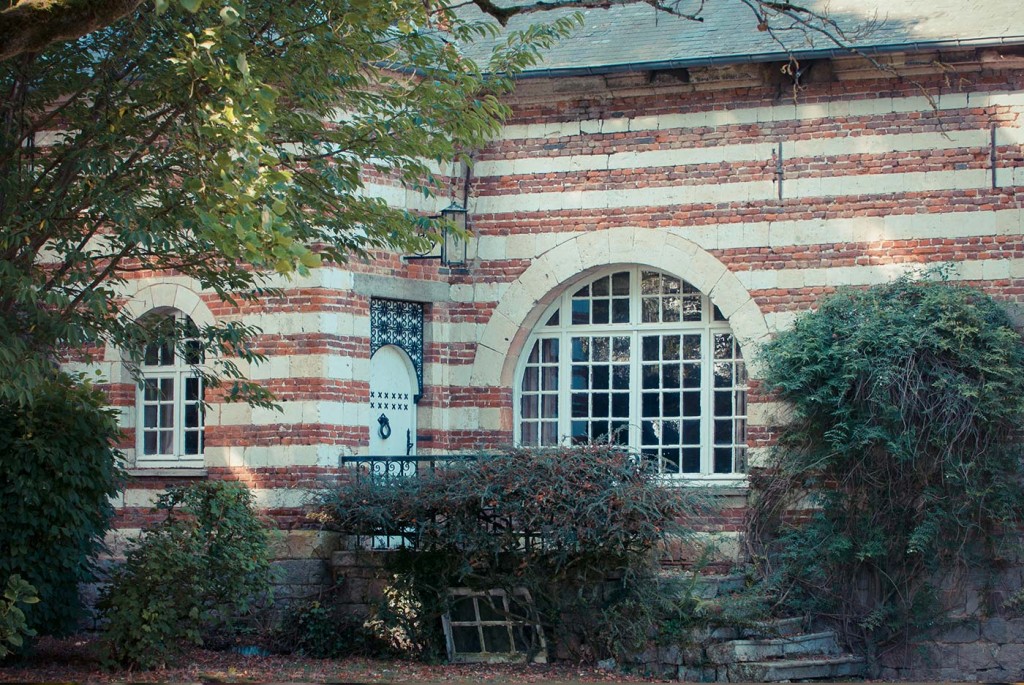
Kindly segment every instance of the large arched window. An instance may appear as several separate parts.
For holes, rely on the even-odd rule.
[[[142,382],[137,392],[136,466],[161,467],[203,467],[204,430],[203,386],[202,379],[196,372],[196,366],[202,363],[201,346],[193,339],[199,332],[191,319],[178,310],[163,310],[146,315],[157,338],[145,346],[140,367]]]
[[[646,455],[662,474],[689,477],[729,477],[746,469],[746,373],[740,350],[727,321],[705,295],[681,279],[646,267],[618,268],[566,290],[545,313],[527,342],[525,358],[520,360],[515,398],[517,438],[522,446],[551,446],[564,442],[611,441],[628,446]]]

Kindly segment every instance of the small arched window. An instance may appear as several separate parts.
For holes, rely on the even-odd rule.
[[[138,466],[157,467],[203,467],[204,437],[203,381],[195,368],[203,362],[197,328],[190,318],[175,309],[147,314],[156,337],[144,349],[140,367],[141,384],[137,392],[136,462]]]
[[[525,358],[520,360],[515,397],[516,438],[522,446],[544,447],[566,442],[610,441],[627,446],[644,455],[665,476],[728,478],[745,471],[747,378],[742,355],[725,317],[699,290],[680,278],[648,268],[617,268],[568,289],[548,309],[527,342]]]

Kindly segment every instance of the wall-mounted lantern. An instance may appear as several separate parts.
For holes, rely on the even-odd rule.
[[[442,209],[440,214],[427,217],[434,220],[442,219],[447,222],[442,231],[439,254],[422,254],[404,256],[405,261],[430,260],[439,260],[442,266],[459,267],[465,266],[467,259],[468,242],[467,237],[467,218],[468,210],[453,199],[450,205]],[[449,227],[449,222],[459,230],[455,231]]]
[[[449,221],[457,227],[458,232],[444,228],[441,257],[441,265],[452,266],[464,266],[467,261],[468,237],[466,233],[467,229],[467,218],[468,210],[464,206],[453,200],[450,205],[441,211],[440,218]]]

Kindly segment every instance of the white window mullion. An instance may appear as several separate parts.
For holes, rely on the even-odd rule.
[[[712,387],[714,379],[712,340],[708,327],[704,325],[700,333],[701,343],[701,475],[710,475],[713,471],[713,417],[713,392]]]

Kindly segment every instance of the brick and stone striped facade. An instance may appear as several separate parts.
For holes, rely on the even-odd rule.
[[[612,265],[646,265],[675,275],[698,287],[727,316],[752,372],[748,438],[753,457],[769,443],[777,406],[758,390],[757,346],[838,286],[877,284],[907,272],[944,263],[951,279],[980,286],[1015,309],[1024,301],[1024,60],[1010,47],[941,54],[942,66],[915,67],[912,79],[876,69],[855,58],[834,58],[796,93],[778,82],[771,65],[709,67],[687,83],[646,72],[527,79],[508,100],[514,111],[499,137],[475,153],[468,186],[469,226],[474,234],[464,269],[381,254],[369,262],[319,268],[308,277],[280,283],[282,295],[234,307],[181,277],[147,274],[128,283],[125,305],[139,316],[156,307],[176,307],[200,324],[234,319],[263,329],[256,346],[269,360],[246,371],[278,396],[282,412],[214,401],[206,421],[205,477],[239,479],[255,488],[260,502],[285,527],[301,526],[304,486],[338,472],[340,456],[367,454],[369,437],[370,298],[379,296],[425,303],[423,395],[418,407],[418,452],[424,454],[469,451],[513,443],[513,377],[527,338],[547,305],[581,276]],[[96,366],[108,376],[111,403],[121,409],[126,454],[133,460],[136,389],[112,348]],[[155,492],[186,473],[149,469],[129,485],[122,502],[122,527],[138,527]],[[434,211],[386,177],[376,176],[370,191],[424,211]],[[734,531],[741,523],[742,507],[736,507],[717,524]],[[454,174],[453,196],[465,181]]]

